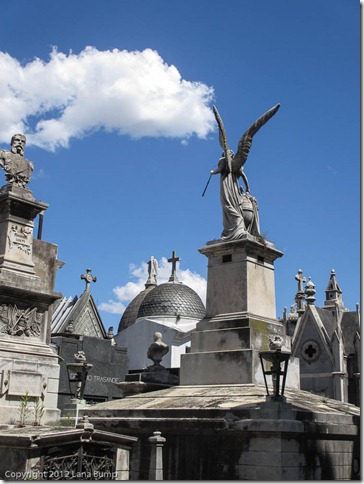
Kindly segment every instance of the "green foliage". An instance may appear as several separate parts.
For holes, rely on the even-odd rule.
[[[21,398],[18,411],[19,413],[19,425],[20,427],[24,427],[26,425],[26,421],[30,413],[29,402],[30,404],[30,398],[27,391]]]
[[[42,400],[38,397],[35,398],[34,409],[34,426],[37,426],[41,424],[41,420],[44,415],[45,411],[45,408]]]

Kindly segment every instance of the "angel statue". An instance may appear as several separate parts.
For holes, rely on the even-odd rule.
[[[258,207],[256,199],[251,195],[247,177],[243,170],[243,166],[247,159],[252,143],[252,138],[265,123],[276,113],[280,106],[278,103],[253,123],[240,139],[236,154],[229,149],[224,126],[221,118],[215,106],[213,108],[215,116],[219,129],[219,143],[223,150],[223,154],[218,163],[218,169],[210,171],[210,177],[216,174],[220,174],[220,198],[223,214],[223,225],[224,229],[221,235],[221,240],[233,240],[238,239],[247,233],[255,236],[261,239],[258,212]],[[241,176],[245,186],[245,190],[238,184]]]

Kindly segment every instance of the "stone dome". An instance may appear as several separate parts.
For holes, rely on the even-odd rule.
[[[140,305],[137,317],[143,317],[147,318],[155,316],[167,316],[185,318],[189,318],[199,320],[205,316],[205,308],[201,299],[195,291],[189,287],[179,282],[168,282],[160,285],[146,295]]]
[[[118,332],[122,331],[132,325],[136,320],[138,316],[139,309],[145,297],[153,290],[158,286],[155,285],[150,285],[145,289],[138,294],[129,304],[125,310],[121,318],[118,328]]]

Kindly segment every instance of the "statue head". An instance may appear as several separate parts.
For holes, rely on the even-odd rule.
[[[86,362],[86,356],[84,351],[78,351],[78,352],[74,354],[75,361],[78,362]]]
[[[163,340],[162,339],[162,334],[159,332],[155,332],[154,335],[154,340],[155,342]]]
[[[218,166],[217,170],[213,171],[213,174],[222,173],[224,173],[226,170],[228,166],[228,161],[226,157],[224,151],[222,154],[222,157],[219,159]],[[233,160],[234,154],[233,150],[229,150],[231,149],[227,150],[227,155],[229,158],[231,162],[232,158]]]
[[[12,136],[11,141],[11,151],[16,154],[23,156],[26,142],[26,138],[25,135],[21,134],[16,134]]]

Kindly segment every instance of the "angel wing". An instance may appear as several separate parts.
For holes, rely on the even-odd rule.
[[[213,110],[219,129],[219,143],[221,147],[224,151],[228,149],[228,145],[227,141],[226,134],[223,122],[216,107],[217,106],[213,106]]]
[[[219,143],[224,153],[226,160],[227,158],[229,170],[231,171],[231,158],[229,155],[229,151],[227,139],[225,130],[223,122],[216,107],[217,106],[213,106],[213,110],[219,129]]]
[[[234,170],[240,169],[246,161],[252,144],[252,138],[267,121],[279,110],[280,104],[277,104],[256,120],[248,129],[243,135],[238,144],[237,151],[232,161],[232,163]]]

